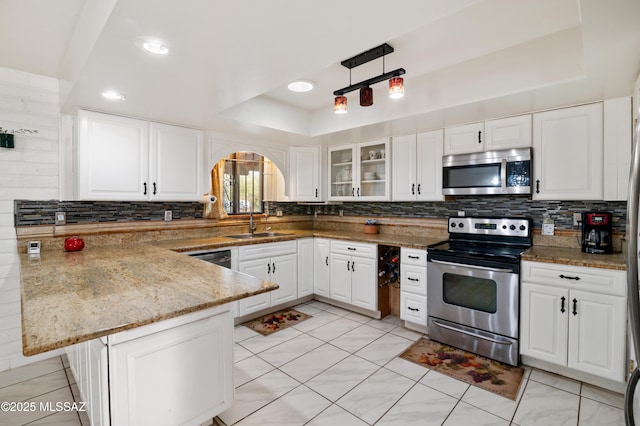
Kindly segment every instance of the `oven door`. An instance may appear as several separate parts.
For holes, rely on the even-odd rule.
[[[428,307],[427,311],[429,316],[442,319],[474,328],[518,339],[519,301],[519,277],[510,266],[484,266],[467,263],[460,263],[448,260],[439,260],[431,256],[428,263],[427,294]]]

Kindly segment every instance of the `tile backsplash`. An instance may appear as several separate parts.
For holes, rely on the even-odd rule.
[[[464,211],[467,216],[487,215],[494,216],[527,216],[533,218],[535,228],[540,228],[545,214],[555,221],[556,229],[573,230],[573,214],[585,211],[608,211],[613,213],[613,231],[624,232],[626,224],[626,202],[584,201],[534,201],[525,196],[490,196],[474,197],[464,196],[441,202],[346,202],[342,204],[322,205],[305,205],[292,202],[266,202],[266,209],[274,216],[279,209],[285,216],[296,215],[338,215],[341,210],[345,216],[360,216],[368,218],[383,217],[431,218],[444,218],[457,215],[459,211]],[[56,211],[65,211],[67,224],[76,224],[100,222],[120,222],[164,220],[164,210],[172,210],[173,220],[188,219],[199,219],[203,217],[203,204],[196,202],[105,202],[47,200],[43,201],[15,200],[15,226],[23,226],[53,224]]]

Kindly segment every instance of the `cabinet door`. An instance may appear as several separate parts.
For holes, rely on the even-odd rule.
[[[78,117],[77,170],[78,200],[89,200],[146,201],[151,188],[148,181],[148,159],[149,155],[148,134],[148,123],[143,121],[111,115],[80,111]]]
[[[321,238],[314,238],[314,273],[313,290],[314,294],[321,295],[321,296],[330,297],[329,286],[331,278],[330,271],[330,240]]]
[[[624,370],[626,355],[625,345],[626,339],[626,309],[625,298],[574,290],[570,290],[569,339],[569,345],[568,366],[595,375],[620,382],[624,381]],[[574,299],[576,313],[574,316]]]
[[[393,186],[392,197],[394,201],[412,201],[416,199],[417,192],[416,188],[417,184],[417,175],[416,166],[417,162],[416,155],[416,135],[405,135],[407,136],[394,137],[391,144],[392,148],[392,161],[393,165],[392,170],[392,184]]]
[[[245,273],[266,281],[270,281],[270,258],[263,258],[246,261],[239,261],[238,271]],[[270,291],[266,293],[263,293],[239,300],[238,303],[238,316],[242,316],[271,307]]]
[[[417,161],[416,194],[417,201],[440,201],[444,199],[442,192],[442,167],[443,145],[443,129],[417,134],[416,157]]]
[[[479,152],[483,151],[483,139],[484,123],[472,123],[472,124],[450,127],[444,129],[444,154],[449,155],[465,153]]]
[[[320,151],[319,147],[291,147],[290,152],[289,181],[291,186],[290,191],[292,201],[321,201],[320,175],[321,165]]]
[[[186,424],[200,424],[212,418],[231,406],[233,399],[233,321],[228,311],[210,317],[110,346],[109,351],[109,372],[111,408],[111,425]]]
[[[355,195],[356,201],[386,201],[390,200],[390,175],[389,151],[390,147],[388,138],[357,144],[357,155],[359,160],[357,173],[354,180],[356,188]]]
[[[109,425],[109,400],[108,377],[107,346],[99,338],[83,343],[87,345],[87,351],[89,358],[88,370],[89,388],[89,394],[85,395],[87,399],[87,411],[92,425]]]
[[[314,290],[314,242],[313,238],[305,238],[297,240],[297,297],[299,298],[313,294]]]
[[[566,366],[567,358],[568,318],[570,310],[568,290],[560,288],[526,283],[521,284],[521,311],[520,330],[521,354],[529,356],[552,363]]]
[[[204,176],[203,169],[203,132],[197,130],[155,123],[151,123],[150,161],[150,200],[182,201],[201,201],[204,192],[203,187]]]
[[[355,189],[354,178],[357,173],[357,166],[355,145],[347,145],[349,146],[333,147],[328,149],[329,164],[328,179],[328,198],[331,200],[352,200],[355,196]]]
[[[486,138],[485,136],[484,147],[485,151],[518,148],[524,148],[532,146],[532,114],[525,115],[487,121],[484,123]]]
[[[533,114],[533,133],[534,175],[535,185],[533,198],[540,200],[603,200],[603,151],[602,102],[583,106],[561,109]],[[570,168],[567,164],[570,159]]]
[[[352,257],[351,276],[351,304],[373,311],[377,311],[377,293],[378,289],[377,282],[377,261],[374,259]]]
[[[330,256],[330,298],[347,303],[351,303],[351,279],[352,275],[351,266],[351,257],[346,255],[331,253]]]
[[[280,288],[271,292],[271,306],[273,306],[297,299],[297,254],[289,254],[273,257],[271,259],[271,273],[270,280],[278,284]]]

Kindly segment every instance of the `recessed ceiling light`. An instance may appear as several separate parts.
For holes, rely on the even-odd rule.
[[[166,46],[158,42],[150,41],[148,41],[143,43],[142,47],[147,51],[154,54],[163,55],[168,54],[169,50]]]
[[[102,96],[110,100],[120,100],[124,101],[125,99],[124,95],[116,91],[110,90],[102,93]]]
[[[298,80],[293,82],[288,85],[288,89],[294,92],[306,92],[311,91],[314,87],[314,83],[310,81],[304,80]]]

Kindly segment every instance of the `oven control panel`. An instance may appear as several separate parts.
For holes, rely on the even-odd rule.
[[[500,218],[466,217],[449,217],[448,233],[463,234],[488,235],[522,237],[530,237],[531,232],[529,219],[519,218]]]

